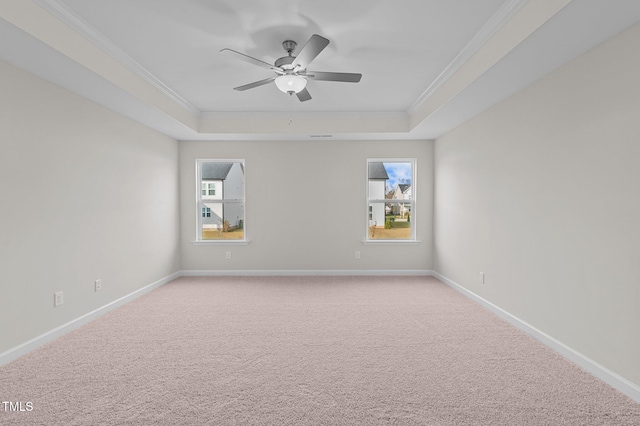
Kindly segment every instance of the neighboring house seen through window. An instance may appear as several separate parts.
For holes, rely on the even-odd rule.
[[[245,240],[245,171],[244,160],[196,160],[198,197],[197,201],[198,207],[197,211],[202,213],[198,216],[197,235],[197,241],[224,240]]]
[[[367,164],[367,197],[368,207],[367,230],[367,240],[406,240],[415,241],[415,179],[416,159],[368,159]]]

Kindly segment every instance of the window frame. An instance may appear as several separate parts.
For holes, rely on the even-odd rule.
[[[417,238],[417,217],[416,212],[418,211],[417,204],[417,158],[403,158],[381,157],[379,158],[367,158],[365,170],[366,177],[365,178],[365,237],[363,241],[364,244],[416,244],[421,242]],[[397,200],[396,203],[401,203],[410,204],[411,236],[407,239],[379,239],[371,238],[370,233],[370,229],[373,212],[370,208],[372,203],[376,204],[380,203],[387,204],[393,200],[387,199],[376,199],[370,198],[369,164],[378,162],[383,163],[411,163],[411,200]],[[385,182],[385,196],[387,194]]]
[[[246,161],[243,159],[229,159],[205,158],[205,159],[195,159],[195,196],[196,215],[195,234],[195,240],[191,243],[199,245],[221,245],[248,244],[247,234],[246,217],[247,212],[246,199]],[[208,195],[210,188],[207,184],[207,195],[202,196],[202,165],[206,163],[214,163],[240,163],[243,170],[243,186],[242,188],[243,198],[229,199],[224,199],[224,191],[220,191],[222,199],[208,200],[207,201],[219,203],[224,207],[225,204],[238,203],[242,203],[242,219],[243,239],[203,239],[202,234],[203,228],[202,203]]]

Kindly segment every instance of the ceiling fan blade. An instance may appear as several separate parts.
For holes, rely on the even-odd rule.
[[[276,77],[273,77],[247,84],[242,86],[235,87],[234,90],[241,91],[243,91],[257,87],[268,84],[272,82],[276,79]]]
[[[308,75],[304,75],[308,78],[321,81],[326,81],[347,82],[356,83],[361,80],[362,74],[356,73],[347,73],[327,72],[307,71]]]
[[[329,40],[314,33],[300,51],[296,58],[292,63],[293,68],[298,67],[304,69],[308,66],[329,43]]]
[[[304,88],[304,89],[297,93],[296,94],[296,95],[301,102],[307,101],[313,98],[311,96],[310,94],[306,88]]]
[[[276,71],[282,72],[282,69],[266,62],[231,49],[225,48],[220,50],[220,52],[228,52],[233,55],[237,58],[246,62],[268,69]]]

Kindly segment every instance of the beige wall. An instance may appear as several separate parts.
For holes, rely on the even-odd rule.
[[[180,142],[181,237],[182,265],[184,270],[233,271],[297,271],[430,270],[432,254],[433,141],[323,141],[251,142]],[[366,159],[380,157],[417,158],[418,200],[417,236],[421,243],[417,245],[383,246],[362,245],[366,232],[367,208],[365,200],[366,180]],[[246,230],[250,244],[243,246],[204,246],[192,244],[196,234],[195,183],[195,160],[199,159],[246,159]],[[225,251],[232,251],[232,260],[225,259]],[[361,259],[355,259],[355,251],[361,251]]]
[[[424,271],[433,269],[627,379],[640,385],[640,199],[638,195],[640,146],[640,58],[637,54],[640,26],[635,26],[436,141],[431,141],[178,142],[0,61],[0,290],[0,323],[7,325],[0,336],[0,353],[182,269],[212,271]],[[417,245],[364,245],[366,158],[418,158]],[[247,226],[249,245],[229,246],[195,246],[195,158],[242,158],[246,160]],[[53,309],[53,292],[64,290],[65,305]],[[103,292],[94,293],[93,280],[103,279]],[[487,273],[483,286],[478,280],[479,271]]]
[[[636,25],[436,141],[435,154],[435,239],[434,266],[438,272],[632,382],[640,384],[640,137],[640,54],[640,25]],[[486,284],[479,284],[479,271],[486,272]]]
[[[179,270],[178,225],[178,151],[177,142],[78,96],[0,61],[0,249],[0,353],[64,324]],[[61,289],[64,293],[64,305],[53,308],[53,294]],[[94,293],[94,279],[102,279],[103,291]]]

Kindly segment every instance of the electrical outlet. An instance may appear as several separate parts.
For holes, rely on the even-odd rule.
[[[226,259],[231,259],[232,257],[232,253],[231,251],[227,251],[226,254]]]
[[[54,307],[57,307],[63,304],[63,291],[59,291],[54,293]]]
[[[485,274],[484,272],[480,272],[479,275],[479,282],[482,284],[486,283],[485,282]]]
[[[355,251],[355,257],[356,259],[360,259],[361,255],[360,257],[360,251]]]
[[[97,279],[96,281],[95,279],[95,292],[97,292],[101,291],[102,285],[101,279]]]

